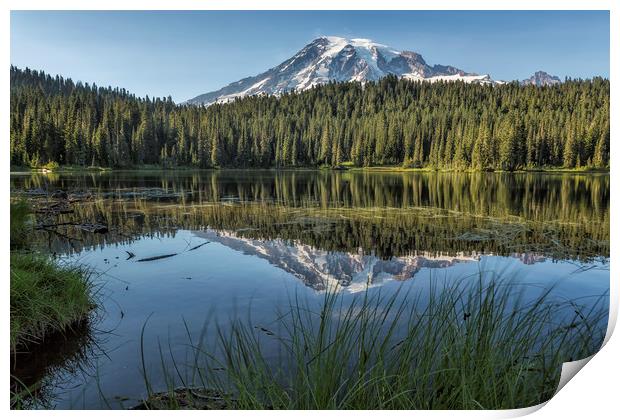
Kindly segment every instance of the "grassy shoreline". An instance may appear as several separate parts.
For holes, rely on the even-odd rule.
[[[374,173],[378,172],[395,173],[549,173],[554,174],[558,173],[577,174],[610,174],[610,168],[591,168],[587,167],[573,168],[553,167],[525,168],[512,171],[498,170],[465,169],[424,167],[420,168],[410,168],[399,166],[380,166],[360,167],[349,165],[334,167],[313,167],[249,168],[228,167],[222,168],[202,168],[186,166],[170,167],[155,165],[143,165],[124,168],[117,168],[93,166],[86,167],[74,166],[60,166],[53,170],[42,168],[16,167],[10,167],[10,173],[21,173],[25,172],[36,173],[79,173],[106,172],[175,171],[210,171],[217,170],[240,171],[254,170],[281,171],[295,170],[302,171],[318,171],[322,170],[339,171],[364,172]]]
[[[609,173],[610,169],[582,168],[564,168],[560,167],[536,168],[526,168],[512,171],[498,170],[461,169],[457,169],[447,168],[443,169],[431,168],[405,168],[397,166],[378,166],[376,167],[353,167],[348,170],[352,171],[369,172],[397,172],[432,173],[511,173],[515,174],[522,173],[561,173],[582,174],[605,173]]]
[[[36,253],[28,253],[12,252],[10,260],[11,271],[10,276],[11,285],[10,290],[11,298],[10,341],[12,352],[27,349],[30,345],[37,344],[45,340],[48,335],[66,331],[87,318],[95,306],[92,296],[92,288],[86,271],[78,267],[62,266],[47,256]]]
[[[27,349],[29,345],[40,343],[50,334],[64,331],[87,318],[95,306],[89,272],[85,268],[60,264],[44,253],[29,250],[29,233],[32,228],[30,210],[27,204],[23,202],[11,203],[10,237],[11,241],[10,266],[10,340],[11,352]]]

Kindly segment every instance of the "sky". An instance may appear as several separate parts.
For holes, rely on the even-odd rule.
[[[293,55],[318,36],[331,35],[353,38],[368,38],[399,50],[419,52],[429,64],[449,64],[470,72],[489,74],[496,80],[525,79],[539,69],[560,77],[585,78],[596,76],[609,77],[609,11],[278,11],[11,11],[11,63],[21,68],[28,67],[103,86],[123,87],[139,96],[162,97],[170,95],[177,103],[274,67]]]

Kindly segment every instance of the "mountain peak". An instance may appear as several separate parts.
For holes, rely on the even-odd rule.
[[[562,83],[561,79],[559,77],[551,75],[543,70],[539,70],[534,73],[530,78],[522,80],[520,85],[525,85],[546,86],[550,86]]]
[[[495,83],[488,77],[466,72],[453,66],[439,65],[430,66],[419,53],[408,51],[400,51],[366,38],[348,38],[337,36],[322,36],[313,40],[289,59],[263,73],[230,84],[219,90],[201,95],[187,101],[187,103],[209,105],[215,103],[225,103],[244,96],[260,94],[278,95],[290,91],[300,91],[333,81],[340,82],[355,81],[359,82],[376,81],[388,75],[395,75],[413,80],[446,81],[462,80],[468,83]]]
[[[348,38],[337,36],[325,35],[315,39],[313,42],[321,40],[325,40],[329,43],[333,45],[338,45],[343,46],[348,44],[355,46],[364,47],[362,46],[370,47],[374,46],[387,48],[387,46],[382,44],[377,43],[370,39],[364,38]]]

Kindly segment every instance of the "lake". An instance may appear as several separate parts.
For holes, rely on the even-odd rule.
[[[57,338],[36,355],[22,359],[13,373],[28,385],[39,381],[40,397],[34,405],[59,408],[116,408],[133,406],[146,394],[141,362],[143,356],[153,388],[164,390],[169,379],[161,370],[161,360],[176,362],[181,370],[191,360],[193,339],[211,334],[209,327],[217,324],[223,329],[242,318],[261,328],[272,324],[279,311],[294,300],[319,301],[327,290],[335,290],[348,299],[367,290],[403,293],[409,289],[424,290],[434,284],[475,279],[480,272],[491,272],[534,290],[553,287],[549,295],[587,306],[609,290],[610,179],[608,174],[480,173],[388,173],[353,171],[223,171],[118,171],[94,173],[11,174],[11,196],[26,196],[42,209],[49,205],[50,195],[58,190],[68,193],[70,210],[52,215],[39,214],[39,219],[51,227],[35,231],[36,245],[57,255],[63,262],[91,267],[99,306],[89,324],[67,337]],[[106,226],[105,231],[94,232],[91,226]],[[273,361],[277,360],[277,346],[273,345]]]

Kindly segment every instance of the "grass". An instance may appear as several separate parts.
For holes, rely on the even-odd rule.
[[[87,318],[90,312],[94,307],[88,273],[80,267],[61,266],[49,257],[35,253],[28,253],[12,252],[10,260],[10,279],[11,283],[10,292],[10,343],[13,350],[26,347],[31,344],[38,343],[51,333],[64,331],[76,323]]]
[[[90,166],[68,165],[56,165],[50,169],[51,168],[42,168],[54,172],[98,172],[109,171],[113,169],[108,167],[94,166]],[[37,168],[32,170],[38,170]]]
[[[482,273],[477,279],[470,278],[444,287],[438,279],[432,280],[429,293],[414,294],[403,291],[384,296],[380,291],[367,291],[348,301],[340,294],[328,291],[318,306],[294,298],[287,310],[279,314],[274,324],[267,326],[254,325],[251,321],[234,321],[230,329],[217,328],[217,341],[208,344],[202,339],[190,338],[194,355],[188,375],[172,358],[173,369],[161,359],[169,390],[162,393],[153,392],[147,368],[142,364],[148,393],[143,408],[325,409],[510,409],[535,405],[550,399],[556,390],[563,362],[587,357],[598,350],[605,334],[608,295],[602,296],[588,309],[584,306],[551,298],[550,290],[541,292],[534,297],[525,293],[525,289],[505,280],[490,278]]]

